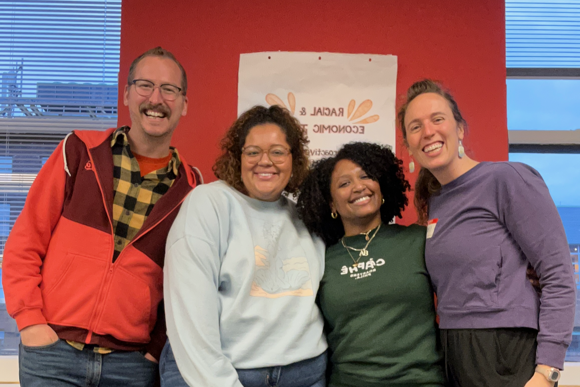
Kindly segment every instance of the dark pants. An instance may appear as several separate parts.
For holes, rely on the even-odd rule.
[[[158,372],[158,365],[146,359],[142,353],[136,352],[115,351],[109,354],[99,354],[94,352],[92,348],[88,347],[81,351],[74,348],[61,339],[54,343],[46,346],[36,347],[28,347],[20,344],[19,351],[19,369],[20,383],[22,387],[59,387],[64,386],[91,387],[144,387],[153,386]]]
[[[537,342],[536,343],[537,331],[532,329],[524,328],[499,328],[495,329],[457,329],[441,330],[441,342],[444,352],[445,371],[450,387],[524,387],[534,374]]]
[[[326,387],[325,375],[327,362],[326,352],[320,356],[310,359],[284,366],[252,369],[237,369],[239,379],[244,387]],[[186,387],[188,386],[179,371],[170,345],[168,340],[165,346],[160,359],[161,383],[161,387]]]

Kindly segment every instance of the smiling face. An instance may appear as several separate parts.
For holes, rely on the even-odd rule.
[[[458,169],[461,161],[458,156],[458,150],[459,140],[463,140],[464,131],[462,126],[457,123],[447,100],[443,97],[434,93],[426,93],[418,96],[408,105],[405,116],[405,123],[406,139],[410,153],[421,166],[429,170],[435,175],[452,175],[454,169]]]
[[[265,151],[258,160],[251,160],[243,154],[241,157],[241,177],[249,197],[264,201],[275,201],[279,199],[282,192],[289,182],[292,172],[292,154],[290,153],[284,162],[274,164],[270,159],[267,151],[274,146],[281,146],[289,149],[290,147],[286,140],[286,136],[282,130],[277,124],[268,123],[255,126],[249,131],[243,147],[255,146],[260,148]]]
[[[161,94],[160,90],[157,86],[149,97],[143,97],[137,93],[135,85],[126,85],[124,92],[124,104],[129,107],[131,122],[130,136],[132,140],[145,142],[156,141],[167,141],[171,136],[178,123],[181,116],[186,116],[188,99],[180,93],[174,101],[166,101]],[[178,66],[173,60],[156,56],[146,56],[135,67],[134,79],[142,79],[150,81],[156,85],[169,84],[181,87],[181,71]]]
[[[332,212],[336,212],[340,215],[345,229],[346,235],[353,235],[360,232],[365,232],[381,223],[381,218],[380,209],[383,197],[378,182],[369,177],[367,173],[357,164],[348,159],[344,159],[337,162],[331,176],[330,191],[332,199],[331,208]]]

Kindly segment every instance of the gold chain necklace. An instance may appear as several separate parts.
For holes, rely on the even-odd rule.
[[[368,230],[367,232],[363,232],[358,235],[363,235],[365,236],[365,240],[368,241],[369,241],[369,235],[372,231],[373,229]]]
[[[340,239],[343,246],[347,251],[349,255],[353,261],[353,267],[357,267],[358,263],[362,256],[368,256],[368,251],[367,249],[370,244],[377,234],[381,226],[381,224],[379,224],[371,238],[369,239],[364,248],[360,249],[359,249],[346,245],[344,241],[344,237]],[[350,251],[350,250],[359,252],[359,257],[355,260]],[[360,234],[364,234],[366,233],[362,233]]]

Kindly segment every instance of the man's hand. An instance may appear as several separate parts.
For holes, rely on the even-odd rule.
[[[553,387],[555,383],[551,382],[548,381],[545,376],[537,372],[534,372],[534,374],[532,378],[525,384],[525,387]],[[546,369],[548,369],[552,367],[544,366],[539,366],[542,367],[546,367]]]
[[[158,360],[154,358],[151,354],[147,352],[144,357],[148,360],[155,363],[158,363]]]
[[[55,332],[49,325],[45,324],[40,324],[36,325],[33,325],[25,328],[20,331],[21,339],[23,346],[35,347],[44,346],[52,344],[59,340],[58,336]]]

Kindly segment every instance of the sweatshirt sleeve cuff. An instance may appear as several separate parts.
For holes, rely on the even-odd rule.
[[[568,345],[563,344],[559,344],[551,342],[538,342],[537,350],[536,355],[536,364],[541,364],[556,368],[562,370],[564,366],[564,361]]]
[[[47,321],[42,313],[41,309],[28,309],[22,311],[16,315],[14,317],[16,321],[19,332],[20,331],[27,327],[34,325],[43,324],[47,324]]]

